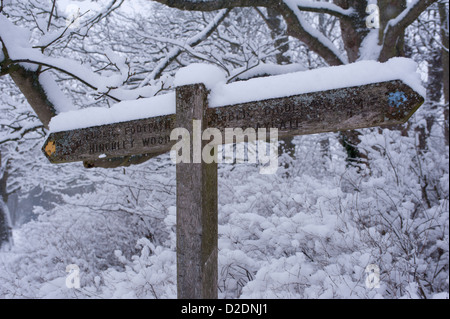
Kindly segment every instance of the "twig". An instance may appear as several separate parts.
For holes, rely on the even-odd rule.
[[[47,28],[47,32],[49,32],[52,20],[52,19],[54,12],[56,4],[56,0],[53,0],[52,8],[50,14],[48,23]]]

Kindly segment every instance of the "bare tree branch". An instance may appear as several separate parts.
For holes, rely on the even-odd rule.
[[[229,9],[237,7],[259,7],[272,8],[281,14],[284,18],[288,26],[288,34],[296,38],[305,43],[308,47],[319,55],[330,65],[341,65],[346,63],[334,49],[334,45],[317,31],[305,23],[299,15],[300,10],[295,3],[288,3],[284,1],[270,0],[232,0],[228,1],[222,0],[200,1],[190,0],[153,0],[155,1],[177,9],[192,11],[213,11],[227,8]],[[318,8],[311,4],[303,6],[310,11],[317,12]],[[334,6],[337,10],[331,10],[329,5],[328,10],[321,8],[329,13],[339,14],[339,6]],[[344,10],[342,12],[350,12]]]
[[[22,127],[19,129],[13,134],[4,138],[0,139],[0,145],[13,141],[17,141],[22,140],[25,135],[31,132],[34,132],[38,130],[43,130],[44,126],[39,124],[38,125],[34,125],[29,127]]]
[[[326,5],[321,5],[321,2],[305,1],[301,1],[297,6],[301,11],[318,13],[322,13],[334,16],[342,20],[350,20],[354,14],[354,10],[350,9],[344,9],[334,4],[328,2],[324,2]]]
[[[191,48],[196,46],[206,39],[212,34],[228,15],[232,9],[227,9],[220,12],[207,27],[196,35],[192,37],[186,41],[186,46],[191,47]],[[180,54],[184,51],[182,47],[178,47],[171,50],[167,55],[144,80],[139,86],[142,87],[147,84],[150,80],[154,80],[161,76],[162,72],[174,61],[177,59]]]
[[[153,0],[155,1],[173,8],[190,11],[216,11],[222,9],[230,9],[238,7],[253,7],[257,6],[266,7],[271,7],[276,6],[280,1],[272,0],[212,0],[208,1],[188,0]]]

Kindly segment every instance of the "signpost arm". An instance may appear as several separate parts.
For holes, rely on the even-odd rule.
[[[202,84],[195,84],[176,88],[176,127],[187,129],[190,136],[190,163],[180,163],[176,164],[177,194],[176,202],[177,206],[177,290],[179,299],[216,299],[218,295],[218,192],[217,175],[217,161],[207,165],[198,155],[198,148],[201,144],[201,150],[206,143],[202,141],[201,135],[207,124],[206,120],[207,100],[207,88]]]

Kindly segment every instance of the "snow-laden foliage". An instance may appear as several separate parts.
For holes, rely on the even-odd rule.
[[[346,164],[340,144],[330,135],[330,153],[324,153],[317,136],[296,137],[296,157],[287,169],[280,168],[276,175],[260,175],[255,164],[221,165],[219,171],[219,277],[220,298],[424,298],[448,296],[449,251],[448,156],[438,131],[430,141],[427,152],[418,152],[415,131],[412,127],[409,138],[394,130],[366,130],[360,146],[367,154],[370,165],[357,168]],[[174,169],[166,155],[142,166],[117,170],[106,175],[101,172],[94,180],[97,189],[92,193],[65,197],[64,203],[47,212],[37,211],[39,220],[24,225],[17,233],[16,248],[2,255],[0,294],[5,297],[137,298],[176,298],[176,282]],[[70,290],[65,287],[66,265],[74,263],[81,267],[81,290]],[[379,288],[369,289],[366,284],[368,265],[377,265],[380,270]],[[419,125],[420,113],[412,123]]]

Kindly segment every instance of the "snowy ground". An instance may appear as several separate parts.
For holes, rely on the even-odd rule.
[[[371,160],[370,169],[363,165],[361,170],[346,165],[344,152],[334,135],[296,137],[296,160],[281,159],[290,163],[289,169],[279,168],[277,175],[260,175],[255,164],[221,165],[219,171],[219,298],[416,298],[423,297],[448,298],[448,158],[436,152],[420,159],[415,156],[415,138],[402,137],[399,132],[386,130],[381,134],[367,132],[361,145]],[[51,212],[36,211],[40,215],[38,220],[27,224],[15,231],[15,246],[12,251],[0,254],[0,296],[6,298],[176,298],[175,211],[175,170],[167,155],[140,166],[106,172],[101,170],[90,174],[97,187],[96,192],[67,198]],[[433,189],[428,190],[433,205],[429,207],[423,202],[420,176],[414,174],[419,166],[428,173],[429,181],[442,198],[437,198]],[[81,289],[66,288],[66,267],[69,263],[80,266]],[[319,141],[327,136],[330,142],[329,152],[323,153]],[[369,269],[379,269],[379,278],[369,273]]]

